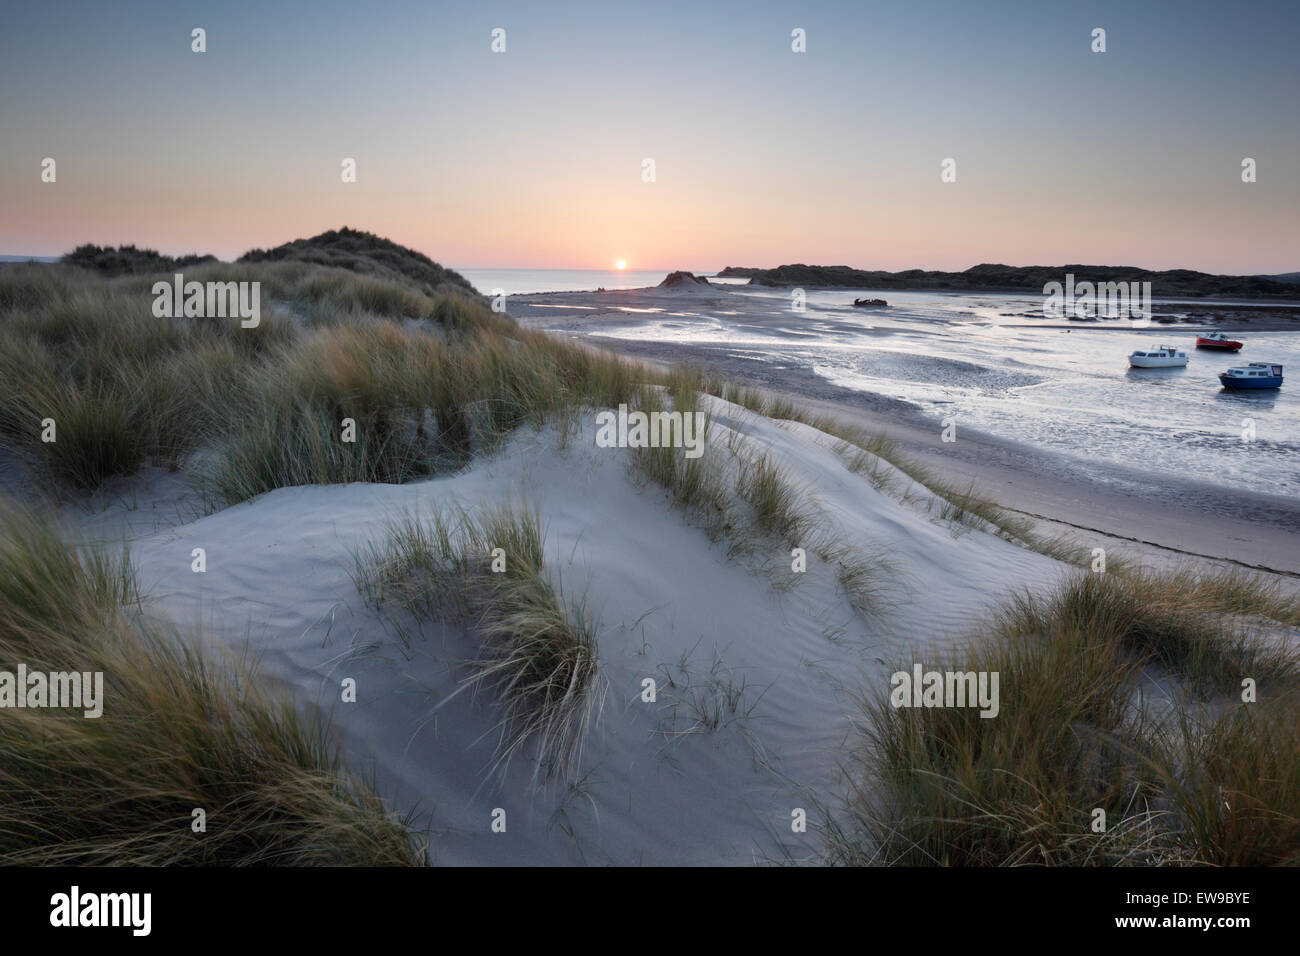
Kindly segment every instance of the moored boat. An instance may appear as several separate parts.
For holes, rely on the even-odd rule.
[[[882,299],[855,299],[853,303],[854,307],[888,307],[887,301]]]
[[[1279,388],[1283,383],[1283,368],[1282,364],[1253,362],[1246,366],[1231,368],[1218,376],[1224,388]]]
[[[1158,368],[1187,366],[1188,362],[1187,354],[1172,347],[1162,345],[1158,350],[1136,350],[1129,355],[1130,366],[1140,368]]]
[[[1197,337],[1196,348],[1236,352],[1244,346],[1242,342],[1230,339],[1222,332],[1215,331]]]

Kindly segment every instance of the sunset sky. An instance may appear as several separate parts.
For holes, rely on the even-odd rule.
[[[370,230],[459,267],[606,268],[622,257],[634,269],[818,263],[889,269],[963,269],[983,261],[1016,264],[1110,263],[1235,273],[1300,271],[1300,2],[954,2],[520,3],[133,3],[90,3],[9,4],[0,18],[0,254],[57,255],[85,241],[233,255],[344,225]],[[357,159],[358,182],[341,182],[342,158]],[[193,27],[207,30],[207,53],[190,52]],[[1092,28],[1106,29],[1107,53],[1090,52]],[[1257,160],[1258,182],[1241,182],[1242,158]],[[945,157],[957,160],[957,183],[939,181]],[[57,183],[41,182],[43,158],[57,160]],[[806,30],[807,53],[791,52],[792,29]],[[489,49],[497,26],[506,30],[506,53]],[[641,181],[645,158],[656,161],[656,182]]]

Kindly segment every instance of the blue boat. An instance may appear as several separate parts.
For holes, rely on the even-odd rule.
[[[1218,376],[1224,388],[1279,388],[1283,383],[1283,366],[1279,364],[1253,362],[1246,366],[1231,368]]]

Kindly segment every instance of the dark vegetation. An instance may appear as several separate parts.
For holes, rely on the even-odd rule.
[[[826,287],[880,289],[1041,293],[1048,282],[1064,282],[1066,274],[1073,273],[1076,282],[1152,282],[1152,295],[1166,297],[1193,297],[1294,298],[1297,293],[1294,282],[1279,281],[1277,277],[1213,275],[1190,270],[1153,271],[1124,266],[1071,265],[1015,267],[998,264],[981,264],[961,272],[926,271],[917,269],[895,272],[862,270],[844,266],[817,266],[794,264],[767,269],[728,266],[718,273],[718,277],[749,278],[752,284],[779,287]]]
[[[479,295],[472,285],[460,274],[442,266],[423,254],[367,232],[342,227],[307,239],[298,239],[267,250],[253,249],[237,260],[248,263],[294,261],[336,267],[380,278],[409,281],[425,294],[453,292],[473,296]]]
[[[424,294],[454,293],[475,297],[479,294],[463,276],[438,264],[425,255],[370,233],[344,227],[309,238],[295,240],[270,249],[252,249],[235,261],[240,263],[301,262],[343,269],[362,275],[411,285]],[[84,244],[62,258],[61,263],[91,270],[107,277],[169,273],[191,267],[219,262],[215,256],[195,254],[173,257],[131,245],[108,247]]]
[[[167,256],[150,249],[140,249],[133,245],[125,245],[118,247],[102,247],[92,244],[83,244],[62,257],[61,263],[93,270],[106,277],[172,272],[189,267],[218,261],[215,256],[194,254],[176,257]]]

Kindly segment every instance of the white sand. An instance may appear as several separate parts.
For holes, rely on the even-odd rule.
[[[136,519],[132,553],[153,608],[184,626],[202,623],[235,653],[246,647],[262,659],[264,675],[288,688],[302,707],[331,710],[353,769],[373,770],[379,788],[401,812],[417,806],[431,827],[436,862],[454,864],[735,864],[816,853],[817,836],[791,833],[791,810],[833,804],[856,690],[887,691],[890,672],[954,643],[971,619],[1013,587],[1045,585],[1066,572],[1061,564],[979,531],[960,532],[872,488],[831,450],[832,439],[805,426],[761,419],[737,407],[714,401],[713,452],[725,456],[728,427],[770,451],[796,482],[806,487],[841,539],[869,553],[883,552],[899,566],[889,590],[893,606],[880,623],[868,626],[849,607],[831,569],[812,557],[796,588],[778,594],[770,577],[726,556],[653,485],[641,487],[628,475],[626,450],[596,448],[594,414],[562,450],[553,431],[521,432],[498,455],[454,476],[401,486],[363,484],[282,489],[221,512],[158,530]],[[466,673],[458,662],[477,654],[474,639],[454,627],[430,626],[405,649],[380,616],[364,607],[349,578],[354,550],[383,534],[385,520],[409,509],[519,501],[523,493],[548,523],[547,568],[566,594],[583,591],[600,624],[599,663],[610,690],[573,782],[533,788],[529,759],[515,760],[504,779],[490,775],[500,711],[490,693],[449,697]],[[721,682],[745,681],[741,710],[713,731],[696,725],[690,699],[714,697]],[[340,703],[340,681],[356,678],[359,702]],[[657,703],[639,700],[644,677],[658,680]],[[491,832],[491,813],[497,807],[507,810],[507,833]],[[769,561],[788,570],[788,550],[773,540]],[[191,572],[192,548],[206,549],[207,573]]]

